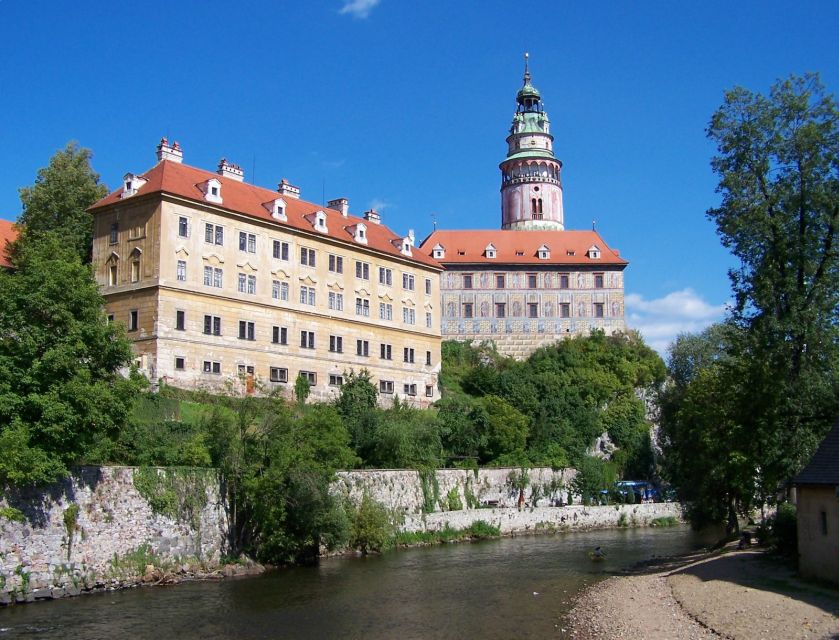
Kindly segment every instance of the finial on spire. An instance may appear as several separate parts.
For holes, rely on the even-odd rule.
[[[525,84],[529,83],[531,78],[528,65],[529,53],[527,52],[526,51],[524,55],[525,63],[524,82]]]

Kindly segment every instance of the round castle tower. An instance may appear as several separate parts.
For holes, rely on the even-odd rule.
[[[507,141],[508,145],[507,157],[500,165],[502,177],[501,193],[502,201],[502,229],[531,230],[564,230],[564,221],[561,179],[560,175],[562,164],[553,154],[553,137],[550,133],[550,122],[541,102],[540,92],[532,85],[528,64],[528,54],[525,54],[524,84],[516,95],[517,107]]]

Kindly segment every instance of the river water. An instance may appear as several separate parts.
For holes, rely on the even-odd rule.
[[[567,613],[573,596],[586,585],[654,556],[680,554],[708,542],[686,527],[612,530],[510,538],[397,551],[365,558],[331,558],[316,566],[287,569],[252,578],[125,590],[0,609],[0,638],[132,639],[141,638],[176,639],[362,638],[366,639],[461,638],[565,638]],[[601,545],[608,555],[604,562],[591,562],[587,551]]]

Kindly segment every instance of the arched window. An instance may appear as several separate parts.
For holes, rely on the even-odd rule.
[[[531,205],[532,213],[538,213],[537,206],[537,199],[533,198],[531,201]]]
[[[537,202],[538,208],[538,213],[543,213],[542,200],[540,197]]]

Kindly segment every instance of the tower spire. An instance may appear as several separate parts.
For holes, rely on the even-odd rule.
[[[525,85],[529,83],[531,79],[528,63],[529,53],[525,51],[524,55],[525,67],[523,82]]]

